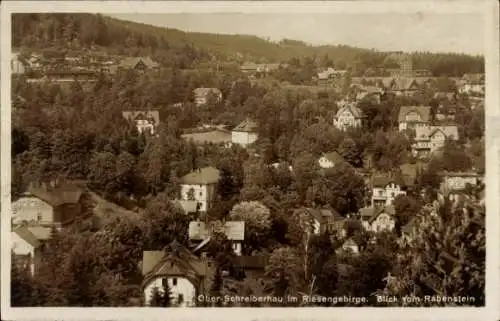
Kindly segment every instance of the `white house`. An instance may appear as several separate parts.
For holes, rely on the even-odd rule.
[[[231,243],[235,255],[240,256],[242,249],[242,242],[244,241],[245,233],[245,222],[241,221],[226,221],[221,225],[214,222],[205,223],[200,221],[190,221],[188,233],[190,241],[197,243],[196,249],[199,249],[209,242],[214,232],[223,233]]]
[[[462,79],[461,79],[459,88],[458,88],[460,93],[465,93],[469,94],[473,93],[483,95],[485,94],[485,75],[483,74],[465,74]]]
[[[448,139],[455,140],[459,139],[457,126],[453,125],[447,126],[434,126],[422,127],[416,128],[415,135],[415,142],[412,147],[412,152],[414,156],[425,157],[438,150],[444,147],[445,141]]]
[[[395,182],[394,180],[387,176],[377,176],[372,179],[372,189],[371,206],[374,207],[386,206],[391,205],[396,197],[400,195],[406,195],[406,191],[403,190],[401,185]]]
[[[354,103],[345,102],[341,102],[338,110],[334,118],[334,126],[341,130],[346,130],[353,127],[361,127],[363,115],[361,110],[357,107],[356,107]]]
[[[258,124],[250,119],[247,119],[231,130],[231,140],[233,144],[238,144],[242,146],[242,147],[246,147],[251,144],[255,142],[258,138]]]
[[[181,178],[181,200],[190,201],[196,200],[199,204],[199,212],[206,212],[211,206],[216,194],[216,186],[219,180],[220,174],[219,170],[213,167],[203,167],[205,168],[200,168],[186,175]]]
[[[200,87],[202,88],[197,88],[193,90],[194,98],[195,103],[198,107],[206,104],[207,103],[210,96],[213,96],[218,103],[222,100],[222,92],[217,88],[210,88]]]
[[[27,227],[21,226],[12,230],[11,235],[11,248],[17,261],[24,266],[28,266],[31,273],[31,275],[35,275],[37,267],[40,263],[42,242],[36,238],[36,237]]]
[[[143,281],[142,284],[145,306],[149,306],[155,288],[162,293],[164,285],[168,285],[171,295],[171,300],[176,306],[185,307],[189,307],[196,306],[198,295],[208,294],[214,273],[214,263],[205,257],[199,258],[193,254],[186,248],[174,241],[165,249],[161,251],[143,251],[142,268]]]
[[[376,233],[386,231],[392,231],[395,226],[395,217],[394,219],[395,211],[394,206],[390,205],[378,208],[376,207],[367,207],[360,210],[360,214],[363,226],[367,231],[371,231]]]
[[[159,116],[159,111],[125,111],[121,113],[125,119],[129,121],[134,121],[136,125],[138,132],[141,133],[146,132],[154,136],[156,127],[158,126],[160,121]]]
[[[23,61],[22,61],[19,53],[12,53],[11,62],[11,68],[12,74],[24,74],[26,69],[25,65],[27,63]]]
[[[399,129],[401,131],[409,129],[415,129],[428,126],[430,121],[430,116],[431,106],[401,106],[400,108],[398,117]]]
[[[464,190],[468,184],[472,186],[476,186],[479,181],[479,175],[474,172],[443,172],[442,175],[443,178],[442,187],[447,190],[457,191]]]
[[[326,169],[333,168],[342,164],[347,164],[347,163],[343,157],[338,154],[338,152],[334,151],[335,152],[326,153],[321,156],[318,160],[318,163],[321,168]]]

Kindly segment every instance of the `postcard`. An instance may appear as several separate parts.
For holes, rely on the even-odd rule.
[[[499,159],[499,4],[492,1],[401,1],[295,2],[129,1],[10,1],[2,3],[2,320],[72,319],[93,320],[165,319],[170,320],[348,320],[381,319],[498,320],[500,316]]]

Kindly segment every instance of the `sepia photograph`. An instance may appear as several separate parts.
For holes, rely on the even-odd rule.
[[[67,6],[75,10],[25,10],[7,13],[10,57],[2,57],[3,73],[10,72],[1,92],[10,94],[8,112],[2,111],[3,144],[10,144],[9,170],[2,180],[2,231],[11,242],[2,243],[2,275],[9,274],[7,303],[11,308],[66,308],[133,307],[164,314],[179,308],[218,308],[222,310],[274,308],[311,308],[373,307],[398,308],[486,307],[486,151],[487,145],[486,107],[499,109],[487,103],[487,66],[487,1],[470,9],[451,10],[391,10],[391,2],[378,2],[388,10],[332,10],[303,12],[275,4],[281,10],[245,9],[182,12],[118,10]],[[497,216],[498,197],[489,203]],[[498,238],[496,225],[489,233]]]

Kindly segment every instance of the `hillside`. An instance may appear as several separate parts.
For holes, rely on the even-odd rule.
[[[310,46],[300,41],[284,40],[279,43],[270,42],[255,36],[241,35],[227,35],[185,32],[176,29],[164,28],[138,23],[120,20],[97,14],[61,14],[13,14],[12,40],[14,48],[23,48],[31,50],[56,49],[78,50],[93,47],[113,53],[131,55],[152,55],[165,64],[171,64],[175,60],[180,68],[191,67],[193,63],[213,60],[242,62],[246,61],[269,62],[284,62],[294,58],[303,59],[307,57],[313,58],[320,65],[328,62],[340,68],[351,67],[357,70],[382,67],[388,53],[340,45]],[[459,54],[427,53],[412,53],[415,69],[430,69],[434,75],[460,76],[466,73],[484,72],[484,58]]]

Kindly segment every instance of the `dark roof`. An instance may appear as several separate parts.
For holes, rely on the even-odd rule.
[[[375,208],[370,206],[371,207],[365,207],[360,209],[359,212],[360,218],[365,221],[370,219],[374,214],[375,212]]]
[[[246,119],[238,125],[234,128],[233,127],[232,131],[239,132],[257,132],[258,130],[258,125],[255,121],[248,119]]]
[[[393,183],[397,184],[396,179],[390,175],[388,174],[379,174],[372,177],[372,186],[375,187],[385,187],[391,183]]]
[[[124,111],[123,110],[122,115],[125,119],[130,120],[136,121],[137,120],[147,120],[152,119],[154,122],[154,124],[158,125],[160,121],[159,112],[160,111],[152,110],[138,110],[136,111]]]
[[[372,216],[368,219],[369,223],[372,223],[380,214],[385,213],[391,216],[394,216],[395,214],[395,209],[393,205],[388,205],[381,208],[374,208],[372,214]]]
[[[211,166],[207,167],[201,168],[190,173],[182,177],[181,180],[182,184],[196,185],[209,184],[213,184],[218,182],[220,175],[220,171],[217,169]]]
[[[120,63],[120,67],[129,68],[134,68],[138,63],[142,61],[146,66],[150,68],[154,68],[159,67],[159,64],[151,59],[150,57],[129,57],[131,58],[126,58],[121,61]]]
[[[332,209],[326,208],[322,209],[306,208],[295,210],[298,211],[304,210],[320,223],[324,223],[329,219],[333,219],[334,221],[338,221],[345,220],[345,218],[336,211]]]
[[[41,244],[41,243],[35,236],[27,227],[22,226],[14,229],[12,232],[15,233],[21,238],[29,244],[33,246],[34,248],[38,248]]]
[[[173,258],[184,263],[183,266],[190,268],[196,272],[200,275],[204,275],[202,267],[195,263],[199,263],[200,259],[193,254],[185,247],[178,243],[179,242],[174,241],[162,251],[143,251],[142,268],[142,272],[143,276],[150,274],[154,274],[163,264],[167,260],[170,258]]]
[[[340,108],[339,109],[336,114],[336,117],[341,114],[347,110],[353,117],[358,118],[362,118],[363,116],[363,114],[360,108],[358,108],[355,104],[351,103],[346,103]]]
[[[406,115],[410,113],[411,112],[415,112],[419,114],[422,122],[429,122],[430,118],[430,114],[431,108],[430,106],[401,106],[399,112],[398,121],[401,122],[405,122],[406,120]]]
[[[250,269],[264,269],[267,264],[269,257],[270,256],[264,255],[256,255],[254,256],[236,256],[231,258],[232,263],[235,268]]]
[[[28,193],[44,201],[50,205],[56,207],[65,204],[74,204],[78,203],[83,191],[78,187],[73,184],[64,184],[59,186],[53,187],[49,185],[43,184],[42,185],[38,184],[39,185],[31,185],[28,189]]]

